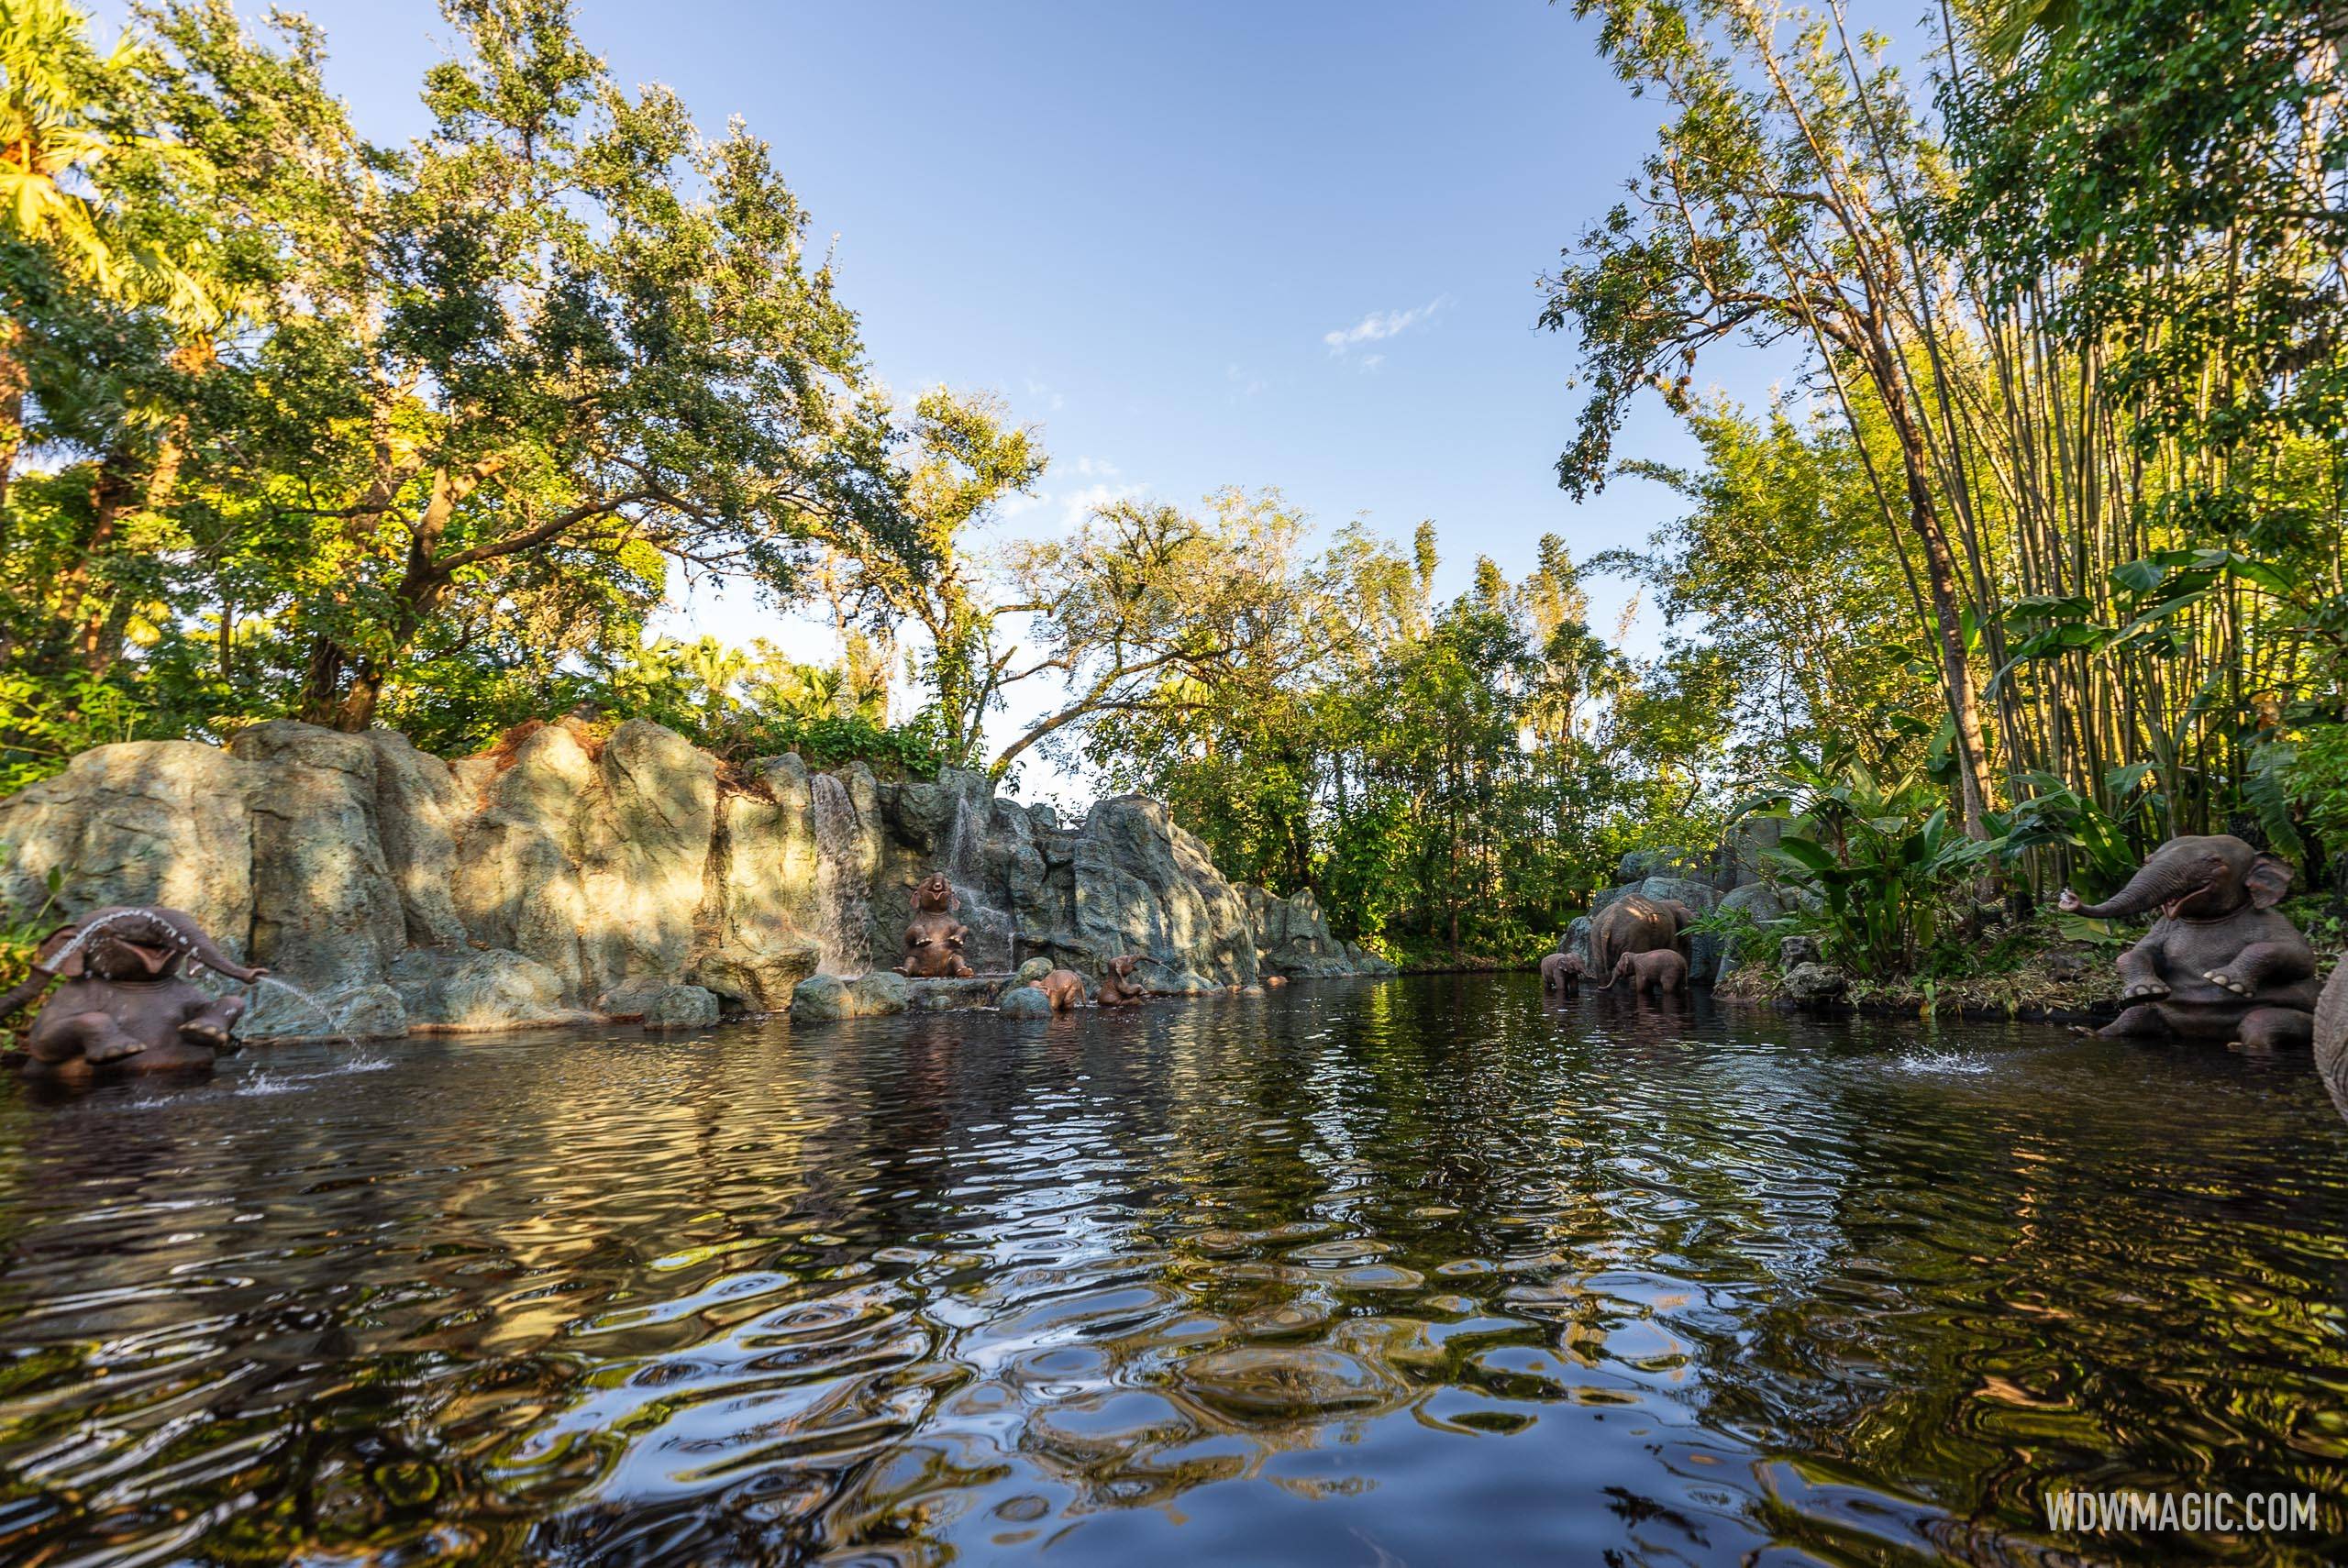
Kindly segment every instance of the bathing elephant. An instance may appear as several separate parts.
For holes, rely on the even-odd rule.
[[[1132,978],[1134,969],[1142,961],[1132,954],[1111,959],[1096,990],[1095,1000],[1101,1007],[1119,1007],[1135,1004],[1146,999],[1148,990]]]
[[[1678,947],[1683,929],[1699,918],[1695,911],[1678,900],[1652,899],[1631,893],[1609,904],[1591,918],[1589,974],[1612,974],[1618,959],[1623,955]]]
[[[1054,1011],[1068,1010],[1083,1004],[1087,999],[1087,989],[1082,977],[1073,970],[1055,967],[1032,984],[1044,993]]]
[[[2316,964],[2308,941],[2276,908],[2294,875],[2289,864],[2232,835],[2176,837],[2160,846],[2122,889],[2100,904],[2085,904],[2067,888],[2057,901],[2064,911],[2099,919],[2126,919],[2156,910],[2159,916],[2144,937],[2117,960],[2124,1011],[2098,1033],[2110,1037],[2169,1035],[2231,1042],[2254,1050],[2309,1043],[2317,992]]]
[[[2336,960],[2330,978],[2320,996],[2314,1020],[2314,1056],[2319,1074],[2341,1115],[2348,1118],[2348,956]]]
[[[40,994],[53,977],[63,981],[39,1011],[24,1041],[28,1076],[83,1078],[103,1070],[140,1073],[209,1068],[217,1054],[235,1049],[230,1032],[247,1006],[242,997],[214,997],[179,974],[187,959],[232,979],[249,983],[266,976],[266,969],[240,965],[222,952],[187,913],[176,910],[115,907],[95,911],[48,935],[36,954],[33,978],[0,999],[0,1019],[11,1014]]]
[[[1578,996],[1581,980],[1587,972],[1584,962],[1578,953],[1560,951],[1545,955],[1539,964],[1543,991],[1567,997]]]
[[[1635,998],[1652,988],[1660,999],[1684,995],[1688,985],[1689,966],[1686,958],[1671,947],[1640,952],[1623,953],[1618,958],[1608,980],[1600,989],[1611,990],[1625,979],[1633,981],[1632,993]]]
[[[904,955],[896,972],[913,977],[969,977],[974,972],[961,953],[968,929],[953,916],[958,901],[946,875],[935,871],[913,887],[914,911],[903,936]]]

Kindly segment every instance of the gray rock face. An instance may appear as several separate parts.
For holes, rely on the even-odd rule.
[[[65,873],[59,921],[110,905],[161,905],[188,911],[233,957],[245,958],[252,927],[252,823],[245,803],[249,767],[223,750],[197,743],[149,741],[98,746],[75,757],[66,770],[0,802],[0,900],[17,920],[29,918],[48,899],[47,879],[53,867]]]
[[[468,808],[449,765],[417,750],[397,732],[374,729],[364,737],[375,753],[376,819],[385,862],[400,897],[409,946],[461,945],[468,937],[450,894],[456,859],[456,830]]]
[[[1778,961],[1782,968],[1789,970],[1802,965],[1818,963],[1822,956],[1819,943],[1815,937],[1807,935],[1795,935],[1780,940]]]
[[[295,986],[365,1013],[368,1031],[505,1029],[605,1015],[648,1019],[671,988],[709,995],[675,1001],[684,1013],[824,1010],[835,988],[808,986],[826,956],[847,974],[896,962],[913,881],[933,868],[948,874],[970,933],[964,949],[989,997],[1018,960],[1095,975],[1119,955],[1142,956],[1145,985],[1223,988],[1279,977],[1385,972],[1387,965],[1335,937],[1309,893],[1285,900],[1230,884],[1158,802],[1130,795],[1102,801],[1072,831],[1050,809],[993,797],[981,775],[949,769],[932,782],[883,782],[859,764],[821,778],[792,756],[765,760],[721,778],[714,760],[659,725],[629,721],[606,736],[568,720],[517,732],[493,751],[444,764],[389,731],[354,735],[282,721],[250,726],[224,749],[194,743],[133,743],[84,753],[64,773],[0,802],[0,900],[21,916],[40,904],[50,867],[66,871],[62,918],[102,904],[162,904],[190,911],[229,953],[270,965]],[[265,988],[240,1032],[254,1040],[325,1032],[315,1011]],[[851,1015],[907,1006],[898,977],[870,975],[836,988]]]
[[[410,1032],[410,1022],[397,991],[389,984],[375,982],[332,988],[307,999],[274,987],[257,988],[249,1009],[238,1025],[240,1038],[360,1040],[400,1038]]]
[[[1259,887],[1240,886],[1257,932],[1258,967],[1262,973],[1299,977],[1314,977],[1355,973],[1358,966],[1343,944],[1334,937],[1310,888],[1284,900]]]
[[[1656,877],[1709,878],[1712,869],[1709,856],[1681,845],[1626,852],[1618,864],[1615,878],[1616,884],[1635,884]]]
[[[251,959],[309,988],[380,982],[408,945],[406,916],[382,846],[377,814],[377,749],[364,737],[281,720],[238,732],[227,750],[248,765],[246,799],[253,847],[249,949]]]
[[[1714,881],[1722,889],[1731,891],[1764,881],[1767,874],[1765,852],[1782,842],[1785,819],[1772,816],[1748,816],[1738,819],[1725,831],[1714,869]]]
[[[1770,923],[1782,918],[1787,912],[1783,902],[1772,886],[1755,881],[1740,886],[1722,897],[1718,908],[1720,912],[1742,914],[1759,927],[1763,934],[1740,940],[1733,936],[1723,940],[1720,973],[1724,974],[1738,965],[1771,951],[1767,931]]]
[[[474,951],[413,949],[392,966],[391,983],[404,1010],[411,1030],[426,1032],[462,1032],[593,1021],[595,1015],[564,1005],[562,981],[551,969],[520,954],[503,950]]]
[[[1001,983],[993,978],[975,977],[962,978],[923,977],[907,979],[907,1011],[926,1012],[978,1010],[995,1005]]]

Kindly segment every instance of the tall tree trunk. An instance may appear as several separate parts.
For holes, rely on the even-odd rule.
[[[25,329],[20,323],[0,316],[0,502],[6,502],[16,458],[21,447],[24,403],[28,388],[28,375],[23,362],[20,350]]]
[[[1962,619],[1962,591],[1955,558],[1934,502],[1926,442],[1908,401],[1895,348],[1877,331],[1868,337],[1869,370],[1900,448],[1910,527],[1920,546],[1940,645],[1944,695],[1953,719],[1965,832],[1972,839],[1986,840],[1986,751],[1979,704],[1971,676]]]

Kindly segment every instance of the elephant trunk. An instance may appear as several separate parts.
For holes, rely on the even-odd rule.
[[[2081,905],[2076,912],[2086,917],[2099,919],[2129,918],[2192,892],[2200,885],[2189,867],[2173,862],[2165,863],[2158,856],[2147,862],[2119,892],[2100,904]]]
[[[175,939],[195,963],[234,980],[249,983],[267,972],[263,969],[240,964],[223,952],[201,928],[187,921],[170,921],[169,924]]]

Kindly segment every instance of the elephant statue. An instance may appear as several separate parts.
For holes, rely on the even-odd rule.
[[[2159,915],[2144,937],[2117,959],[2124,1010],[2098,1034],[2107,1037],[2173,1036],[2223,1041],[2252,1050],[2306,1044],[2310,1040],[2317,993],[2316,961],[2307,939],[2276,909],[2294,876],[2288,863],[2232,835],[2177,836],[2160,846],[2120,891],[2100,904],[2085,904],[2066,887],[2057,901],[2062,911],[2097,919],[2128,919],[2156,909]]]
[[[1627,978],[1633,982],[1632,993],[1635,998],[1651,989],[1661,999],[1685,995],[1688,987],[1689,966],[1687,959],[1675,949],[1667,947],[1641,952],[1625,952],[1619,956],[1608,980],[1600,989],[1610,990]]]
[[[1043,992],[1054,1011],[1066,1011],[1081,1005],[1087,1000],[1087,989],[1082,977],[1071,969],[1056,968],[1032,983]]]
[[[241,997],[215,997],[179,974],[187,960],[237,981],[249,983],[265,977],[266,969],[239,964],[221,951],[186,912],[170,909],[115,907],[98,910],[50,933],[37,950],[32,978],[0,999],[0,1019],[10,1015],[39,996],[53,979],[63,980],[38,1012],[24,1041],[28,1076],[83,1080],[104,1071],[141,1073],[209,1069],[217,1055],[236,1049],[230,1032],[247,1006]]]
[[[959,902],[944,873],[933,872],[913,887],[914,911],[903,936],[904,955],[896,972],[910,977],[969,977],[974,972],[961,953],[969,929],[954,917]]]
[[[1678,947],[1681,932],[1700,916],[1678,900],[1651,899],[1640,894],[1628,894],[1605,906],[1593,917],[1590,932],[1590,974],[1611,974],[1623,955]]]
[[[1562,950],[1543,956],[1540,965],[1540,977],[1544,992],[1567,997],[1577,996],[1587,968],[1579,954]]]
[[[2314,1056],[2318,1072],[2335,1106],[2343,1117],[2348,1119],[2348,956],[2334,962],[2331,977],[2320,993],[2314,1017]]]
[[[1148,991],[1132,978],[1133,971],[1141,960],[1134,955],[1124,955],[1111,960],[1096,991],[1095,1000],[1101,1007],[1119,1007],[1135,1004],[1146,999]]]

